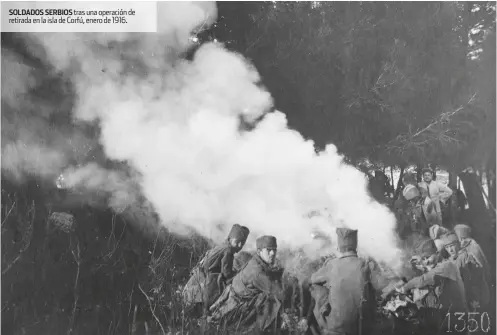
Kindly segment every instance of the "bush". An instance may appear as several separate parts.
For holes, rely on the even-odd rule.
[[[164,228],[153,229],[141,227],[109,211],[83,206],[68,205],[64,200],[66,195],[55,189],[44,190],[33,180],[22,187],[2,180],[2,278],[3,314],[2,331],[11,334],[57,334],[61,333],[84,334],[140,334],[148,332],[155,333],[163,328],[166,333],[179,328],[187,329],[191,322],[182,315],[178,292],[188,277],[190,268],[195,264],[208,246],[208,242],[196,236],[192,239],[183,239],[168,233]]]

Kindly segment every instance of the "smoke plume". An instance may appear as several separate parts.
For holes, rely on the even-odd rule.
[[[323,152],[316,153],[312,141],[307,141],[297,132],[288,128],[285,114],[274,110],[271,95],[260,84],[261,79],[256,69],[240,55],[227,51],[221,44],[206,43],[196,51],[191,61],[181,57],[190,46],[189,37],[193,29],[205,28],[216,20],[216,7],[211,3],[164,2],[159,4],[159,22],[163,23],[157,34],[36,34],[24,37],[32,43],[43,46],[44,54],[56,70],[70,77],[75,90],[75,104],[72,110],[75,121],[99,125],[100,133],[99,140],[105,154],[111,160],[125,163],[134,171],[133,182],[139,185],[143,195],[153,206],[163,225],[180,234],[186,233],[189,227],[219,242],[224,239],[232,223],[249,226],[251,234],[247,247],[252,247],[255,237],[265,234],[277,236],[280,247],[301,248],[314,258],[324,250],[311,235],[316,232],[327,235],[335,243],[335,227],[359,228],[360,251],[378,260],[392,264],[398,258],[394,231],[395,219],[389,210],[371,199],[366,190],[367,181],[364,174],[344,162],[333,144],[328,145]],[[91,188],[101,187],[115,194],[115,202],[131,203],[135,200],[130,182],[114,173],[108,183],[97,163],[66,171],[66,177],[73,185],[82,183]],[[250,122],[261,119],[251,131],[240,131],[240,119]]]

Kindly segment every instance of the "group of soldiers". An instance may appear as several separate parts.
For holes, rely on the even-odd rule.
[[[454,332],[467,333],[468,329],[461,329],[462,325],[454,322],[459,314],[466,317],[471,313],[489,313],[491,294],[491,275],[488,262],[481,248],[475,240],[470,237],[471,230],[469,226],[464,224],[457,224],[452,231],[437,225],[430,227],[430,237],[422,235],[415,235],[414,250],[411,261],[416,274],[409,280],[405,279],[395,290],[402,295],[406,295],[416,290],[415,301],[419,308],[423,311],[424,333]],[[452,318],[451,324],[449,314]]]
[[[191,306],[200,306],[209,323],[243,327],[247,333],[269,333],[274,334],[286,328],[282,316],[283,312],[284,292],[282,282],[283,268],[276,263],[277,239],[273,236],[263,236],[256,239],[256,253],[246,257],[239,257],[235,259],[234,254],[240,252],[247,239],[249,232],[248,228],[235,224],[232,228],[225,243],[210,250],[193,271],[191,276],[183,291],[185,302]],[[375,291],[371,283],[371,273],[369,263],[358,257],[357,250],[358,231],[345,228],[337,228],[338,246],[338,256],[328,259],[321,268],[309,278],[308,283],[313,300],[312,319],[318,333],[327,334],[368,334],[368,329],[372,324],[376,307]]]
[[[397,288],[398,292],[405,294],[414,289],[423,291],[417,302],[429,316],[425,318],[428,329],[455,331],[454,327],[459,326],[454,322],[447,324],[450,320],[446,315],[452,315],[453,319],[457,319],[454,315],[468,315],[467,313],[489,312],[493,287],[490,266],[481,247],[471,236],[471,229],[469,225],[442,217],[443,208],[447,206],[447,200],[453,195],[453,191],[447,186],[442,183],[432,180],[433,172],[429,169],[423,169],[423,182],[418,183],[408,178],[403,181],[406,185],[403,191],[403,198],[408,203],[399,223],[404,224],[403,235],[410,241],[413,252],[411,263],[415,269],[421,275],[404,282],[402,286]]]
[[[469,225],[458,224],[452,231],[442,225],[440,207],[434,203],[440,199],[434,196],[442,193],[439,187],[425,179],[425,186],[407,186],[402,195],[415,206],[421,205],[421,210],[431,215],[433,219],[427,227],[419,227],[414,224],[412,228],[412,275],[393,289],[403,296],[418,290],[417,302],[426,315],[426,335],[439,332],[442,327],[453,327],[457,323],[447,324],[447,313],[466,313],[472,311],[484,311],[490,303],[490,270],[488,262],[481,248],[472,237]],[[224,244],[211,249],[196,266],[182,294],[187,305],[199,308],[208,323],[246,329],[245,333],[279,333],[286,327],[282,321],[284,297],[282,281],[283,269],[277,262],[277,239],[273,236],[262,236],[256,239],[256,253],[241,252],[250,233],[249,228],[234,224]],[[315,334],[351,335],[372,334],[377,308],[378,287],[373,286],[375,264],[358,256],[358,231],[346,228],[337,228],[337,254],[325,261],[322,267],[306,281],[313,301],[310,317],[306,321],[306,327]],[[423,196],[419,190],[426,186],[428,196]]]
[[[183,294],[186,304],[193,308],[200,307],[208,322],[213,324],[222,322],[226,325],[237,325],[251,330],[264,332],[278,326],[283,298],[282,278],[283,270],[276,262],[277,240],[274,236],[261,236],[256,241],[256,254],[243,253],[244,257],[239,257],[235,260],[234,255],[240,252],[248,238],[250,230],[246,227],[234,224],[224,244],[210,249],[193,271],[189,280],[184,289]]]

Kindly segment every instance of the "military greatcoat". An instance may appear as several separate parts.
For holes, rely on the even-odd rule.
[[[204,303],[208,306],[212,305],[221,294],[224,288],[234,276],[233,263],[234,255],[236,251],[227,241],[225,244],[216,247],[210,250],[201,261],[198,266],[193,269],[192,274],[183,291],[183,297],[186,304]]]
[[[316,302],[315,316],[322,329],[325,334],[344,335],[368,334],[373,322],[376,305],[375,294],[371,281],[371,270],[368,262],[359,258],[355,252],[348,252],[338,258],[330,260],[325,266],[312,275],[310,284],[317,285],[321,284],[328,289],[328,300],[326,304]]]
[[[279,324],[283,300],[282,277],[283,269],[277,267],[273,267],[264,262],[258,255],[255,255],[237,275],[233,279],[232,283],[225,290],[221,296],[214,304],[211,308],[211,320],[217,322],[223,321],[227,324],[235,324],[239,326],[244,326],[248,329],[255,330],[262,332],[278,328]]]

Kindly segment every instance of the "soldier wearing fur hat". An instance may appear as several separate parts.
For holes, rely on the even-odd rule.
[[[450,231],[443,227],[442,227],[437,224],[433,225],[429,228],[429,235],[430,237],[434,242],[436,246],[438,252],[445,257],[446,253],[443,242],[440,237],[448,233]]]
[[[470,254],[469,254],[466,249],[461,249],[459,240],[456,234],[452,233],[449,233],[441,237],[445,249],[450,256],[449,260],[456,264],[460,272],[464,284],[469,310],[475,310],[479,308],[486,308],[490,301],[490,290],[487,279],[482,265]]]
[[[418,242],[415,248],[415,256],[419,259],[421,263],[418,269],[422,270],[422,274],[410,280],[397,290],[404,294],[414,289],[428,290],[428,294],[425,295],[420,302],[424,312],[424,321],[427,335],[429,331],[436,333],[439,331],[449,331],[454,332],[454,323],[448,324],[447,313],[451,313],[452,317],[456,313],[465,313],[468,311],[467,306],[465,288],[459,271],[455,263],[448,261],[443,261],[438,254],[433,240],[427,238]]]
[[[338,246],[339,256],[329,261],[319,270],[312,275],[310,281],[311,285],[320,285],[327,289],[328,296],[325,304],[318,304],[318,300],[322,300],[321,297],[314,297],[316,301],[316,306],[314,310],[314,315],[324,334],[344,335],[369,334],[374,318],[376,303],[375,295],[371,279],[371,267],[369,263],[357,256],[357,244],[358,231],[345,228],[337,228]]]
[[[410,231],[414,233],[419,233],[428,236],[428,230],[430,226],[436,222],[436,214],[433,203],[428,197],[423,196],[422,192],[423,190],[411,184],[409,184],[404,188],[403,193],[404,198],[408,201],[406,212],[406,214]]]
[[[232,279],[235,274],[233,267],[234,254],[240,251],[243,247],[248,237],[250,232],[248,228],[237,224],[233,225],[225,243],[208,251],[204,257],[192,272],[192,276],[184,288],[183,295],[185,301],[187,305],[191,305],[202,304],[206,313],[209,306],[213,304],[220,295],[224,288]]]
[[[281,280],[283,269],[276,265],[277,239],[272,236],[261,236],[256,241],[257,252],[234,278],[231,285],[227,287],[219,299],[210,307],[211,315],[208,321],[215,322],[223,322],[227,325],[235,324],[239,326],[244,326],[254,332],[259,333],[267,332],[272,333],[279,328],[283,297],[283,292]]]
[[[454,227],[454,233],[458,236],[460,244],[461,249],[465,249],[470,255],[472,255],[475,259],[482,267],[487,274],[488,277],[490,277],[490,268],[489,263],[482,249],[478,243],[471,237],[471,228],[467,225],[463,224],[459,224]]]

